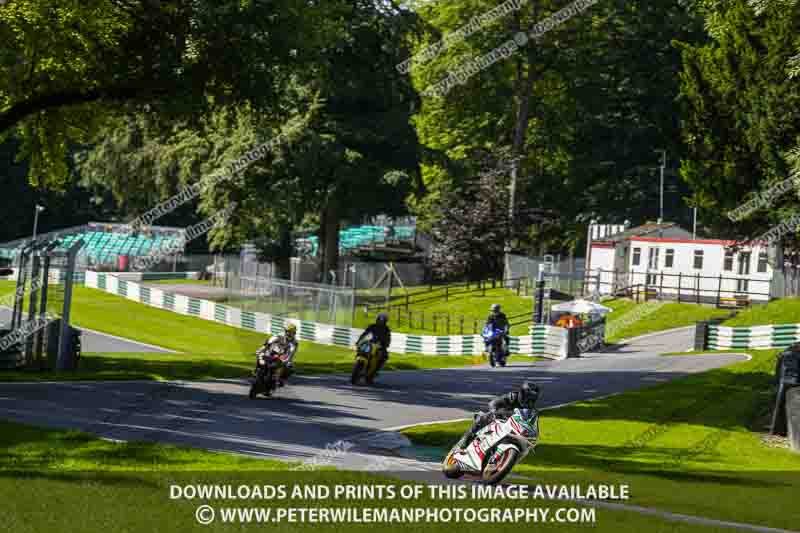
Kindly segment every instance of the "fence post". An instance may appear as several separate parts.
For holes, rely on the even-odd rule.
[[[696,282],[695,286],[696,290],[696,303],[700,304],[700,291],[699,274],[700,273],[696,274]]]
[[[409,307],[409,295],[410,294],[406,293],[405,298],[406,301],[405,304],[407,310]]]
[[[460,335],[463,335],[464,331],[464,315],[461,315],[460,320]]]
[[[678,278],[679,276],[678,289],[677,293],[678,291],[677,300],[679,304],[681,301],[681,294],[682,276],[682,272],[679,272]]]
[[[696,323],[695,337],[694,344],[694,349],[698,351],[706,350],[708,346],[708,329],[709,321],[701,321]]]
[[[449,311],[446,315],[446,327],[447,327],[446,331],[446,335],[450,335],[450,315]]]
[[[663,270],[660,274],[660,278],[659,293],[658,298],[659,300],[663,299],[663,284],[664,278],[664,274]]]
[[[717,303],[716,301],[717,308],[720,304],[721,298],[721,290],[722,276],[720,273],[718,283],[717,299]]]
[[[482,296],[485,297],[486,295],[486,280],[482,280],[481,282]]]
[[[448,301],[449,301],[449,285],[445,285],[445,300]]]
[[[437,313],[435,312],[434,311],[432,315],[433,329],[434,333],[437,333]]]

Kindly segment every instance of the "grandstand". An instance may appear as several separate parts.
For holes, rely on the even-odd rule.
[[[129,259],[148,255],[159,250],[183,249],[182,242],[183,229],[179,228],[154,226],[149,227],[138,233],[127,233],[128,225],[91,222],[85,225],[72,227],[40,235],[38,238],[45,239],[59,238],[62,242],[56,250],[67,250],[71,244],[80,239],[84,239],[84,244],[78,256],[78,267],[84,271],[87,267],[98,268],[118,269],[121,263],[120,258],[124,257]],[[26,238],[0,244],[0,258],[13,261],[18,251],[29,239]],[[123,267],[127,261],[122,260]]]
[[[393,247],[414,248],[416,233],[416,227],[412,225],[361,225],[341,230],[339,234],[340,255],[352,255],[362,251],[369,251],[381,248]],[[304,255],[316,256],[319,248],[319,241],[316,234],[296,239],[295,244],[297,249]]]

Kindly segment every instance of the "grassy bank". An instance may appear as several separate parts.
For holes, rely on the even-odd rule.
[[[761,440],[775,395],[771,383],[776,351],[752,353],[752,360],[645,389],[594,401],[583,402],[543,413],[541,424],[542,438],[536,454],[515,470],[519,474],[550,482],[590,480],[594,483],[627,483],[631,486],[632,503],[652,508],[707,517],[796,530],[800,514],[795,499],[800,487],[800,454],[767,446]],[[467,425],[463,423],[426,426],[406,430],[406,435],[420,444],[446,447],[454,442]]]

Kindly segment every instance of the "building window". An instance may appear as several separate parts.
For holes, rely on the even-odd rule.
[[[767,271],[768,257],[767,252],[760,252],[758,259],[757,271],[760,273],[766,273]]]
[[[695,250],[694,253],[694,257],[693,268],[696,269],[702,269],[703,267],[703,258],[704,254],[703,250]]]
[[[733,265],[734,255],[732,250],[725,250],[724,262],[723,269],[725,271],[733,271]]]
[[[674,249],[668,249],[666,250],[665,259],[665,268],[672,268],[674,264]]]
[[[633,266],[638,266],[640,265],[641,255],[641,248],[633,248],[633,252],[632,263]]]

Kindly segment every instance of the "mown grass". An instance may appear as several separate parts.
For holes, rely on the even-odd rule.
[[[236,377],[247,374],[254,364],[254,352],[265,340],[266,335],[148,306],[98,290],[75,285],[71,320],[78,326],[174,350],[181,353],[105,354],[84,354],[80,371],[62,375],[51,373],[42,374],[41,379],[192,379]],[[302,341],[296,360],[298,372],[312,374],[350,371],[353,360],[353,351],[347,348]],[[436,368],[477,364],[483,362],[479,357],[393,354],[384,370]],[[36,373],[20,372],[2,372],[0,380],[38,379]],[[0,291],[13,292],[14,282],[1,282]]]
[[[535,477],[540,482],[564,482],[590,480],[594,483],[624,483],[629,485],[633,504],[680,513],[796,530],[800,514],[796,496],[800,490],[800,454],[765,446],[761,440],[774,399],[773,372],[776,351],[751,352],[752,360],[684,378],[668,383],[599,400],[583,402],[543,413],[541,421],[542,438],[535,454],[515,469],[516,473]],[[466,427],[466,423],[419,426],[403,432],[414,441],[427,446],[441,446],[443,451],[454,442]]]
[[[606,342],[611,343],[645,334],[693,325],[699,321],[725,317],[729,315],[728,311],[705,305],[669,302],[659,306],[654,302],[638,303],[628,299],[612,299],[601,303],[615,310],[607,315],[607,328],[611,333],[607,335]],[[653,308],[652,312],[646,312],[649,308]]]
[[[288,463],[144,442],[118,443],[97,439],[75,431],[49,430],[0,421],[0,511],[3,517],[3,529],[12,533],[38,533],[43,532],[96,533],[100,531],[158,532],[262,531],[266,528],[281,531],[319,531],[321,525],[307,522],[224,524],[218,519],[210,525],[199,525],[195,518],[196,507],[206,504],[219,507],[235,507],[276,509],[312,507],[393,508],[531,508],[531,501],[434,498],[425,490],[419,498],[409,500],[368,498],[316,500],[293,491],[323,485],[333,489],[335,485],[394,485],[398,495],[404,482],[378,474],[336,471],[323,467],[322,471],[303,471]],[[492,531],[517,532],[522,526],[544,531],[655,532],[691,533],[716,530],[635,513],[600,509],[596,515],[596,523],[573,524],[511,522],[491,524]],[[284,486],[287,496],[234,500],[174,498],[174,487],[208,484],[230,486],[236,491],[239,486],[257,487],[264,493],[268,487]],[[332,532],[404,531],[450,532],[454,526],[471,527],[475,524],[427,523],[418,524],[328,523],[321,527]],[[535,507],[549,509],[551,518],[562,504],[537,500]]]
[[[747,309],[741,311],[734,317],[723,322],[722,325],[727,326],[753,326],[777,324],[793,324],[800,323],[800,299],[794,298],[784,298],[786,299],[775,300],[766,304],[754,305]]]

